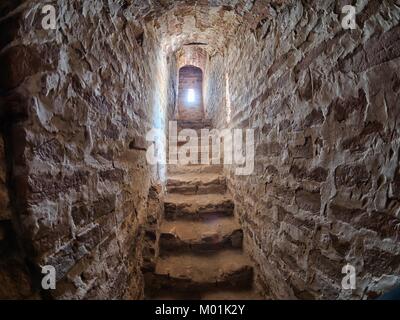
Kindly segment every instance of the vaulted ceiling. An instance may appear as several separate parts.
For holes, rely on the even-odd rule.
[[[173,52],[185,45],[191,44],[198,45],[211,55],[218,51],[222,51],[231,37],[235,36],[238,27],[243,24],[247,24],[252,29],[256,29],[259,24],[273,18],[279,10],[282,4],[290,2],[290,0],[201,0],[197,1],[189,0],[134,0],[130,1],[116,1],[116,5],[124,5],[132,14],[134,18],[142,22],[143,24],[152,23],[156,28],[162,41],[163,48],[168,52]]]

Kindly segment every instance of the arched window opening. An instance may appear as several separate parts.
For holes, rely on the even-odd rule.
[[[197,67],[191,66],[185,66],[179,69],[178,109],[178,119],[189,120],[199,120],[203,119],[204,114],[203,105],[203,73],[201,69]]]

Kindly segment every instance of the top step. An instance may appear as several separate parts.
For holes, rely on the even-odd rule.
[[[177,124],[178,128],[183,129],[195,129],[193,130],[202,129],[210,129],[212,124],[210,119],[205,119],[203,120],[177,120]]]
[[[169,164],[167,168],[168,175],[169,174],[183,174],[188,173],[186,174],[192,173],[192,174],[213,173],[221,173],[223,169],[223,165],[218,164],[214,165],[210,164],[211,165],[203,165],[199,164],[193,165],[194,164],[182,165],[173,165]]]

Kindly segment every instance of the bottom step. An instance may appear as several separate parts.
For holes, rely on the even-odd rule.
[[[170,291],[160,292],[155,296],[150,298],[153,300],[262,300],[264,299],[253,290],[214,290],[201,293],[191,292],[193,293],[173,293],[169,290]]]
[[[169,289],[175,292],[199,292],[218,289],[249,289],[252,287],[253,275],[253,269],[249,260],[240,250],[224,250],[219,252],[211,254],[184,254],[165,257],[160,257],[157,263],[155,273],[147,276],[146,285],[155,293],[163,289]]]
[[[222,291],[208,292],[202,295],[201,299],[204,300],[263,300],[262,297],[252,290],[248,290],[232,291],[224,290],[226,291]]]

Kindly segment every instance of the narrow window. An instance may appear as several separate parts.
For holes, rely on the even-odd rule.
[[[189,103],[194,103],[195,101],[195,93],[194,89],[188,89],[188,93],[187,100]]]
[[[179,70],[178,102],[177,119],[186,120],[198,120],[203,119],[204,114],[203,105],[203,94],[202,90],[203,86],[203,74],[201,69],[197,67],[188,65],[181,68]]]

